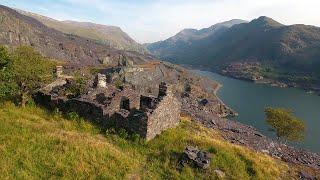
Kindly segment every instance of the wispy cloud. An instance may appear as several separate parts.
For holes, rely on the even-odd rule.
[[[236,18],[238,19],[251,20],[259,16],[264,15],[269,16],[283,23],[288,24],[302,23],[320,26],[320,11],[317,10],[320,5],[320,0],[219,0],[125,0],[45,0],[15,0],[13,3],[12,0],[0,0],[0,3],[46,15],[55,18],[62,20],[69,19],[83,21],[91,21],[104,24],[120,26],[125,31],[134,38],[140,42],[151,42],[168,38],[184,28],[200,28],[207,27],[216,23]]]

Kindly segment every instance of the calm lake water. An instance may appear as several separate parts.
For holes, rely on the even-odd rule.
[[[227,105],[239,113],[239,116],[234,119],[238,121],[254,127],[264,134],[272,138],[275,138],[275,133],[269,130],[270,129],[265,122],[265,118],[264,111],[265,107],[282,107],[292,109],[297,117],[305,121],[307,128],[306,136],[304,142],[294,143],[290,143],[295,146],[315,152],[320,153],[320,96],[309,94],[302,90],[294,88],[282,88],[272,87],[268,85],[256,84],[219,75],[211,72],[194,70],[195,73],[208,77],[218,82],[224,86],[219,90],[218,95]]]

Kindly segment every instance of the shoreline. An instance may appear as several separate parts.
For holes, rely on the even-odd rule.
[[[282,142],[272,138],[265,136],[252,126],[236,121],[230,120],[228,116],[224,117],[220,117],[216,114],[207,114],[201,111],[190,111],[187,109],[185,109],[191,116],[196,121],[207,127],[219,130],[220,134],[224,137],[224,139],[230,142],[238,145],[245,146],[251,149],[268,155],[274,158],[282,160],[289,163],[306,166],[314,168],[318,170],[320,169],[320,154],[309,150],[304,148],[295,147],[290,145],[287,145]],[[218,100],[224,105],[228,107],[217,95],[218,91],[224,86],[222,84],[218,83],[219,84],[215,90],[215,94]],[[190,68],[190,65],[187,69],[191,71],[194,70],[204,70],[197,68]]]
[[[244,81],[249,82],[256,84],[264,84],[272,87],[283,88],[294,88],[302,90],[307,93],[310,94],[314,94],[318,96],[320,96],[320,89],[315,88],[317,87],[303,88],[301,85],[297,84],[293,85],[289,85],[289,83],[282,82],[275,80],[271,79],[255,80],[247,78],[234,76],[232,75],[225,74],[218,72],[212,71],[208,71],[210,72],[219,74],[219,75],[235,79]]]
[[[218,84],[217,88],[214,91],[214,93],[219,102],[229,111],[229,114],[221,118],[237,117],[239,114],[238,112],[233,109],[223,102],[222,98],[221,100],[220,98],[217,93],[218,93],[218,92],[223,86],[223,85],[217,82]]]
[[[215,71],[209,68],[202,67],[196,66],[180,64],[182,65],[179,65],[189,70],[195,70],[206,71],[218,74],[222,76],[231,78],[244,81],[249,82],[256,84],[264,84],[272,87],[285,88],[294,88],[302,90],[309,94],[314,94],[318,96],[320,96],[320,86],[318,87],[309,87],[307,88],[295,83],[282,82],[272,79],[255,80],[243,77],[234,76],[229,74],[225,74],[218,71]]]
[[[187,68],[186,68],[189,72],[197,76],[200,76],[201,78],[205,78],[211,81],[213,81],[218,85],[214,88],[213,93],[215,96],[215,97],[220,104],[222,106],[223,106],[226,111],[224,113],[220,114],[219,115],[220,118],[226,118],[235,117],[239,115],[238,112],[237,112],[226,104],[217,94],[219,90],[223,87],[223,84],[220,83],[214,80],[191,71],[197,69]]]

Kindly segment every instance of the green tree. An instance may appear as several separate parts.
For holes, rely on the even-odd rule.
[[[53,73],[54,63],[46,59],[42,55],[35,51],[30,47],[24,46],[20,46],[22,47],[17,48],[12,55],[12,65],[8,66],[8,70],[13,74],[13,78],[14,82],[18,88],[18,90],[16,94],[19,99],[19,101],[24,108],[26,103],[32,94],[43,85],[47,83],[53,79]]]
[[[0,48],[0,70],[5,69],[8,64],[10,60],[10,56],[8,52],[7,48],[6,48],[2,46]]]
[[[8,68],[12,63],[10,55],[6,47],[0,47],[0,102],[2,102],[8,100],[12,100],[13,96],[17,89],[16,83],[14,81],[14,76],[12,72]]]
[[[303,121],[295,117],[294,116],[292,111],[287,109],[281,108],[273,108],[269,107],[265,109],[266,119],[266,121],[275,131],[278,137],[279,138],[283,138],[287,140],[294,141],[299,141],[303,139],[305,130],[305,125]]]

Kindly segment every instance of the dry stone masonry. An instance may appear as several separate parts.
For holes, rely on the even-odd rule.
[[[105,88],[107,85],[107,79],[105,74],[100,74],[100,72],[97,76],[97,82],[98,80],[97,85],[97,87],[101,88]]]
[[[98,74],[96,78],[96,88],[91,88],[87,93],[75,98],[70,98],[63,96],[61,92],[65,90],[69,81],[65,81],[60,79],[44,88],[36,94],[34,98],[36,102],[50,109],[54,109],[57,108],[65,113],[74,112],[85,118],[105,127],[113,127],[117,129],[126,129],[128,132],[138,134],[147,140],[151,140],[152,139],[165,130],[176,126],[179,122],[181,107],[180,101],[173,95],[172,90],[173,86],[167,84],[163,82],[159,85],[159,93],[157,97],[151,96],[146,96],[142,95],[136,91],[129,85],[125,85],[123,88],[119,89],[113,84],[107,84],[106,79],[106,75],[102,74]]]

